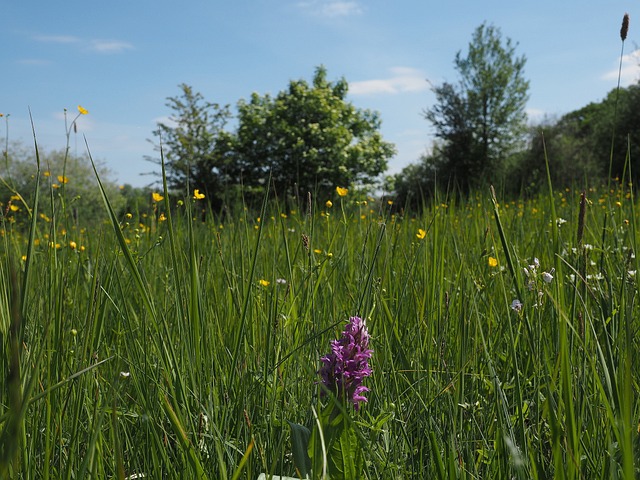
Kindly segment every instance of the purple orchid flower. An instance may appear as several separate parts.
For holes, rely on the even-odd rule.
[[[345,327],[341,339],[331,341],[331,352],[321,358],[322,366],[319,371],[323,384],[341,400],[346,400],[353,404],[357,411],[361,402],[367,402],[367,398],[363,394],[370,390],[362,384],[364,378],[372,375],[372,370],[369,366],[368,362],[374,350],[369,349],[369,336],[364,319],[355,316],[350,318]]]

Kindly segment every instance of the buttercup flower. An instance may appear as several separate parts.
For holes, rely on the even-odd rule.
[[[416,233],[416,237],[421,240],[425,238],[427,232],[426,231],[422,229],[418,229],[418,233]]]
[[[163,196],[156,192],[153,192],[152,194],[152,198],[153,202],[157,202],[156,203],[161,201],[165,198]]]
[[[370,390],[362,384],[364,378],[373,374],[368,362],[374,350],[369,349],[369,336],[364,319],[356,316],[350,318],[344,329],[341,339],[331,341],[331,352],[321,358],[322,366],[318,372],[324,385],[337,396],[339,400],[351,402],[358,411],[360,402],[367,402],[367,398],[363,394]]]
[[[81,115],[87,115],[89,113],[86,109],[79,105],[77,106],[78,110]]]
[[[193,196],[195,198],[193,199],[200,200],[205,198],[205,194],[200,193],[200,192],[197,188],[196,190],[195,188]]]
[[[347,196],[348,190],[349,189],[337,186],[336,189],[337,194],[341,197]]]
[[[491,257],[491,255],[488,259],[488,263],[489,267],[495,267],[498,265],[498,261],[495,257]]]

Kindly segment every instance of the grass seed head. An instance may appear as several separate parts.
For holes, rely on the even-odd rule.
[[[628,13],[625,13],[623,17],[622,25],[620,30],[620,34],[621,40],[624,42],[626,40],[628,32],[629,26],[629,20],[630,18]]]

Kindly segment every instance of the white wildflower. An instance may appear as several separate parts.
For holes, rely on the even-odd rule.
[[[523,306],[519,299],[514,299],[511,304],[511,309],[512,309],[517,312],[519,312],[522,310]]]

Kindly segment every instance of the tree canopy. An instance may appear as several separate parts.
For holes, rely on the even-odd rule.
[[[227,191],[241,188],[245,198],[262,197],[270,177],[277,194],[287,196],[312,192],[327,196],[338,186],[373,184],[387,168],[387,161],[396,151],[391,143],[384,141],[380,132],[381,120],[376,112],[357,108],[346,100],[349,85],[344,78],[330,82],[325,67],[317,67],[311,84],[304,80],[290,81],[288,88],[275,95],[253,93],[249,100],[240,100],[237,105],[237,127],[231,131],[223,129],[230,116],[228,108],[205,101],[203,96],[186,85],[181,85],[182,96],[169,98],[167,105],[173,112],[169,123],[160,123],[154,134],[161,137],[171,188],[184,189],[187,183],[207,193],[209,200],[219,204]]]
[[[240,101],[238,107],[238,125],[235,148],[244,178],[244,183],[252,185],[270,175],[277,192],[284,194],[292,194],[318,191],[326,194],[334,190],[336,185],[343,186],[372,183],[387,168],[387,159],[395,153],[393,145],[383,140],[379,131],[381,122],[377,113],[356,108],[346,100],[348,85],[344,78],[334,82],[328,81],[326,69],[320,66],[316,71],[311,86],[304,80],[291,81],[287,90],[282,91],[276,96],[253,94],[249,101]]]
[[[523,146],[527,126],[525,108],[528,97],[529,82],[524,77],[525,56],[516,56],[516,47],[509,38],[503,40],[501,32],[497,27],[482,24],[474,31],[466,56],[458,52],[453,63],[459,75],[459,82],[455,84],[446,82],[433,88],[436,98],[435,104],[424,112],[425,118],[433,124],[436,136],[442,143],[434,155],[427,157],[423,160],[433,163],[439,177],[445,183],[453,180],[462,190],[466,190],[480,180],[493,181],[502,171],[511,155]]]
[[[216,207],[220,204],[224,187],[232,182],[230,167],[229,152],[230,134],[223,129],[231,116],[229,107],[206,101],[201,93],[195,92],[190,85],[180,84],[181,96],[168,97],[166,105],[173,112],[168,121],[158,123],[154,135],[159,138],[158,150],[162,146],[167,175],[167,180],[170,188],[184,192],[197,189],[204,193]]]

